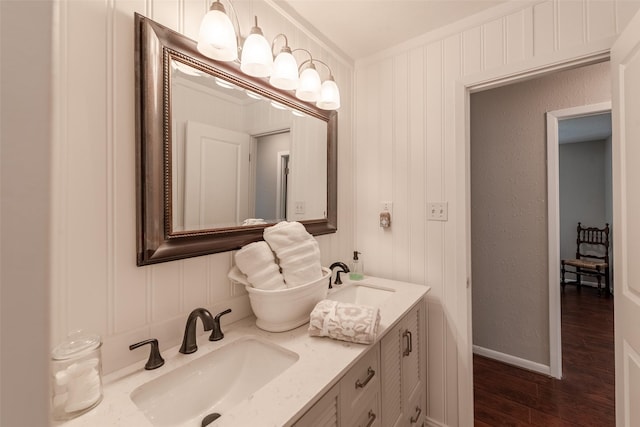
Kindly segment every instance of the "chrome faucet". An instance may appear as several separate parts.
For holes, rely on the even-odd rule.
[[[348,273],[350,270],[346,264],[342,262],[335,262],[329,267],[332,271],[332,273],[335,268],[340,268],[341,270],[336,271],[336,277],[334,283],[338,285],[342,284],[342,283],[340,276],[341,272]],[[331,278],[330,276],[329,283],[329,288],[332,288]]]
[[[187,320],[182,344],[179,352],[185,354],[190,354],[198,350],[196,339],[196,326],[198,317],[202,320],[205,332],[213,329],[214,321],[213,317],[207,309],[201,308],[197,308],[191,312]]]

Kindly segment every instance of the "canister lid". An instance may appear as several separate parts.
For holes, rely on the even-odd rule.
[[[101,346],[101,337],[96,334],[84,331],[78,331],[70,334],[66,339],[53,349],[52,354],[52,358],[56,360],[64,360],[80,356],[88,353]]]

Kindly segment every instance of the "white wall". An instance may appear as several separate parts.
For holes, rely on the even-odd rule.
[[[51,171],[51,137],[54,130],[51,105],[52,88],[51,79],[51,66],[56,59],[46,42],[50,39],[55,9],[50,1],[1,1],[0,6],[0,114],[0,357],[0,426],[48,426],[49,369],[48,358],[49,343],[48,338],[50,277],[51,211],[50,183]]]
[[[231,288],[226,274],[232,263],[231,252],[136,268],[135,224],[134,11],[193,38],[197,35],[200,20],[209,7],[209,0],[110,0],[105,2],[93,1],[60,1],[59,30],[54,35],[55,46],[60,58],[55,74],[55,88],[59,94],[54,105],[59,127],[53,154],[53,271],[51,331],[51,345],[57,343],[70,331],[81,328],[97,332],[103,336],[103,371],[108,372],[147,357],[144,351],[129,352],[128,345],[146,338],[159,338],[161,349],[179,344],[187,314],[198,305],[215,311],[231,307],[234,312],[225,319],[231,322],[248,315],[250,310],[246,293]],[[325,49],[319,39],[292,23],[268,1],[234,1],[245,35],[249,30],[254,14],[259,16],[260,24],[268,39],[284,31],[292,47],[306,48],[331,66],[343,96],[343,106],[339,112],[338,160],[339,164],[338,233],[319,237],[323,264],[347,259],[352,248],[352,181],[349,171],[352,146],[351,114],[352,72],[350,65]]]
[[[614,39],[640,6],[638,2],[616,1],[549,1],[511,2],[441,30],[420,37],[356,63],[355,223],[356,229],[355,247],[362,252],[367,273],[430,285],[428,323],[428,416],[430,425],[472,425],[470,315],[466,252],[469,242],[465,235],[467,224],[466,188],[467,166],[456,117],[465,112],[465,106],[457,103],[464,85],[476,85],[608,49]],[[449,204],[449,222],[426,221],[426,202],[446,200]],[[391,229],[385,231],[376,224],[381,201],[393,201],[393,220]]]

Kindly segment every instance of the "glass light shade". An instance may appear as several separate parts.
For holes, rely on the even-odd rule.
[[[320,93],[319,99],[317,103],[317,107],[326,110],[336,110],[340,108],[340,95],[338,87],[334,80],[331,78],[322,83]]]
[[[238,50],[236,34],[234,28],[221,3],[217,2],[212,4],[211,10],[205,15],[201,23],[198,39],[197,48],[202,54],[213,59],[221,61],[235,61],[238,57]]]
[[[242,49],[241,62],[241,70],[246,74],[255,77],[267,77],[271,74],[273,67],[273,58],[270,45],[264,37],[261,30],[257,27],[253,27],[250,34],[245,41]]]
[[[296,93],[296,97],[307,102],[313,102],[317,101],[320,93],[321,83],[319,75],[314,66],[312,64],[301,73]]]
[[[273,64],[273,73],[270,78],[270,84],[277,88],[285,90],[295,90],[298,85],[298,66],[297,62],[289,50],[283,49],[276,57]]]

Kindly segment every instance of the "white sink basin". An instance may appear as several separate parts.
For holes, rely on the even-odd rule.
[[[223,415],[225,411],[250,396],[295,363],[300,358],[297,354],[267,341],[253,337],[245,337],[198,358],[189,363],[138,387],[131,394],[131,399],[146,416],[154,426],[171,426],[182,425],[199,427],[204,417],[214,412]],[[177,357],[198,357],[197,353],[193,355],[178,355]]]
[[[336,290],[327,296],[327,298],[336,301],[377,307],[392,296],[396,292],[392,289],[378,287],[366,284],[349,284],[342,288]]]

